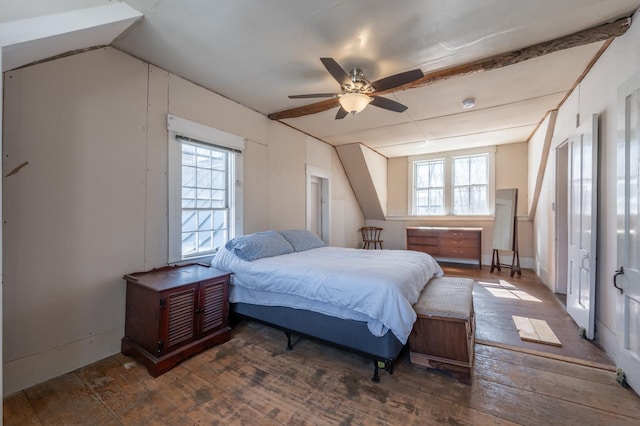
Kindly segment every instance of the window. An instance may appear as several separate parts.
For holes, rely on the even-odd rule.
[[[453,152],[423,156],[409,157],[410,169],[410,192],[412,196],[409,207],[412,215],[431,216],[439,216],[454,215],[459,216],[482,215],[488,215],[493,202],[494,182],[493,164],[494,160],[495,147],[482,150],[471,150],[463,152]]]
[[[244,148],[244,140],[236,136],[173,116],[169,115],[168,125],[169,133],[169,262],[173,263],[184,260],[213,255],[218,248],[237,235],[241,235],[242,199],[239,186],[242,167],[242,157],[240,149]]]
[[[417,215],[440,215],[444,214],[444,160],[440,159],[439,160],[415,162],[415,203]]]
[[[453,158],[453,191],[454,195],[453,210],[453,215],[476,215],[487,214],[488,210],[487,186],[488,180],[488,154]]]
[[[213,253],[214,249],[226,243],[229,238],[229,225],[234,222],[231,216],[233,195],[229,184],[232,179],[231,172],[233,168],[233,155],[230,150],[211,147],[178,136],[181,147],[181,168],[182,172],[181,187],[181,256],[184,258]]]

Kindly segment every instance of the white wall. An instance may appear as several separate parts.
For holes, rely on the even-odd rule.
[[[414,226],[478,227],[482,228],[482,264],[490,265],[492,260],[493,228],[493,216],[473,217],[412,217],[408,216],[409,204],[409,162],[407,156],[387,159],[388,176],[388,191],[387,216],[385,221],[377,220],[367,220],[368,225],[383,227],[384,247],[392,249],[406,249],[406,226]],[[528,217],[528,177],[529,163],[527,159],[529,150],[527,141],[516,143],[496,146],[495,161],[495,181],[496,189],[518,188],[518,229],[519,255],[522,268],[533,268],[534,264],[533,249],[533,224]],[[510,256],[504,254],[500,256],[504,262],[510,262]]]
[[[334,244],[356,245],[353,237],[336,237],[352,226],[357,230],[364,222],[334,149],[231,101],[112,48],[102,48],[7,72],[4,76],[5,106],[3,168],[7,171],[28,160],[28,164],[15,175],[3,179],[4,253],[4,357],[4,395],[11,393],[118,352],[123,334],[125,287],[122,275],[167,264],[167,143],[166,117],[168,113],[242,136],[247,140],[244,156],[244,233],[274,228],[305,228],[305,163],[312,157],[333,173],[332,190],[335,197],[331,230]]]
[[[594,113],[599,114],[600,140],[599,212],[597,294],[596,317],[596,338],[605,349],[615,360],[617,348],[616,342],[617,326],[617,308],[619,304],[619,296],[611,284],[613,272],[617,268],[616,221],[616,181],[617,89],[635,73],[640,70],[640,25],[635,21],[624,36],[615,39],[611,45],[560,109],[555,127],[549,162],[546,170],[534,223],[534,237],[535,253],[541,279],[553,290],[555,283],[555,216],[552,210],[555,194],[555,149],[564,142],[576,127],[576,115],[583,119]],[[535,138],[531,141],[539,141],[543,138]]]

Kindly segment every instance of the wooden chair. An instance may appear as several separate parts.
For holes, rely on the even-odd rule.
[[[383,241],[381,238],[381,232],[384,228],[376,227],[362,227],[360,230],[362,236],[363,244],[363,249],[369,249],[371,248],[376,249],[378,248],[383,249]]]

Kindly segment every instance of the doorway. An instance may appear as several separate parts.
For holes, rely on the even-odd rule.
[[[311,166],[307,166],[307,191],[306,214],[306,228],[321,238],[325,243],[330,244],[330,172],[323,169]]]

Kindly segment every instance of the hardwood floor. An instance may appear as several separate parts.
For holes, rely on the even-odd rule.
[[[594,342],[584,339],[580,336],[578,326],[568,314],[562,301],[545,286],[531,270],[523,270],[521,276],[510,277],[510,270],[504,268],[500,271],[489,272],[489,267],[485,267],[481,270],[472,265],[454,264],[442,264],[445,274],[451,276],[466,276],[474,279],[479,283],[474,289],[474,302],[477,323],[476,340],[484,343],[501,346],[568,360],[615,370],[613,363],[604,351]],[[562,343],[561,347],[525,341],[521,341],[511,315],[516,315],[545,320]]]
[[[4,425],[129,424],[170,425],[220,424],[224,425],[333,424],[428,425],[432,424],[619,425],[640,424],[640,398],[631,390],[618,386],[613,371],[478,343],[472,385],[458,383],[446,374],[411,365],[405,352],[397,359],[393,376],[381,371],[381,384],[371,384],[372,364],[370,359],[310,340],[300,340],[292,351],[285,351],[286,339],[282,332],[256,322],[244,321],[234,327],[231,340],[186,360],[167,373],[155,379],[149,376],[145,368],[131,359],[119,354],[25,390],[4,400]],[[493,321],[492,315],[480,322],[479,303],[475,303],[478,316],[478,335]],[[448,275],[472,273],[462,267],[456,272],[447,268]],[[552,327],[566,346],[564,336],[553,323]],[[477,279],[489,281],[482,273]],[[503,310],[496,305],[492,309]]]

